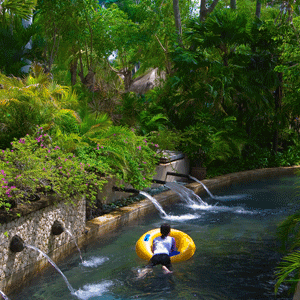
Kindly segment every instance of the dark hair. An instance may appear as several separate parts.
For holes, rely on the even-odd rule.
[[[162,236],[163,240],[170,232],[170,225],[167,223],[163,223],[165,224],[162,224],[160,229]]]

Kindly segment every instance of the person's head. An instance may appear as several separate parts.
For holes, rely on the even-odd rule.
[[[162,238],[165,238],[170,232],[170,225],[167,223],[163,223],[161,226],[160,230],[162,235]]]

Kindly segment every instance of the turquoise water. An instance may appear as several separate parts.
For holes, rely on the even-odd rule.
[[[201,197],[209,204],[188,206],[183,202],[165,209],[168,215],[168,221],[172,227],[184,231],[192,237],[197,247],[194,257],[185,262],[173,264],[174,274],[165,276],[157,266],[145,279],[137,279],[137,272],[146,262],[137,257],[135,250],[135,243],[144,232],[157,227],[165,221],[156,213],[103,239],[96,240],[85,248],[81,249],[84,263],[81,262],[79,255],[75,253],[66,260],[57,264],[76,292],[72,296],[61,275],[55,269],[50,268],[35,277],[29,286],[8,296],[12,300],[40,300],[81,299],[85,300],[108,299],[201,299],[205,300],[218,299],[226,300],[275,299],[292,299],[285,285],[281,287],[277,296],[274,295],[274,270],[281,257],[276,251],[278,244],[275,238],[276,225],[286,216],[291,214],[300,208],[300,198],[297,192],[297,177],[283,177],[278,179],[265,180],[232,186],[213,192],[215,199]]]

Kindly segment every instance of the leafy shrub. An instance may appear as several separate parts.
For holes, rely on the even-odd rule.
[[[287,150],[283,150],[280,152],[275,153],[271,150],[266,148],[262,148],[257,145],[253,144],[251,146],[247,145],[243,150],[241,156],[237,157],[233,156],[224,162],[213,162],[207,170],[208,177],[214,177],[220,175],[236,172],[256,169],[267,168],[282,167],[286,166],[299,165],[300,161],[300,155],[297,146],[290,146]]]
[[[242,132],[237,127],[235,117],[228,117],[223,119],[217,120],[213,118],[207,113],[201,113],[196,116],[197,121],[195,124],[186,128],[182,136],[185,142],[182,145],[182,151],[187,154],[191,160],[193,165],[199,165],[207,167],[215,162],[225,161],[232,157],[238,157],[240,154],[244,145],[244,138]]]
[[[140,98],[135,93],[131,92],[129,93],[124,93],[121,98],[121,104],[122,105],[118,106],[117,113],[119,113],[121,117],[120,122],[121,126],[126,124],[131,127],[135,126],[136,123],[138,119],[138,116],[143,107],[143,104]]]
[[[45,195],[52,194],[56,195],[58,199],[62,199],[66,202],[71,202],[75,195],[84,195],[91,201],[95,200],[96,191],[102,186],[105,180],[93,172],[89,172],[89,167],[79,161],[77,157],[73,154],[63,152],[59,147],[52,144],[50,136],[43,132],[43,128],[39,128],[34,136],[27,135],[24,137],[11,143],[12,149],[1,150],[0,155],[0,178],[1,182],[0,197],[0,208],[4,207],[8,210],[13,203],[22,203],[32,200],[38,195]]]
[[[171,125],[163,109],[160,105],[156,104],[155,100],[150,97],[154,93],[150,90],[146,96],[139,96],[132,92],[123,94],[121,104],[118,109],[118,113],[122,116],[120,120],[120,124],[136,128],[138,133],[145,136],[153,131],[159,131],[167,129]]]
[[[142,137],[135,134],[133,129],[129,129],[125,127],[115,126],[110,127],[98,132],[91,141],[93,141],[93,145],[85,146],[78,148],[77,152],[80,160],[88,165],[91,169],[99,173],[103,173],[107,176],[113,176],[120,180],[130,184],[137,189],[141,189],[150,185],[152,177],[153,177],[158,159],[158,154],[154,151],[158,146],[148,142],[145,137]]]
[[[146,136],[148,142],[155,145],[159,145],[159,150],[178,150],[180,149],[180,145],[185,141],[182,135],[182,132],[165,128],[164,129],[157,131],[152,131],[148,134]]]

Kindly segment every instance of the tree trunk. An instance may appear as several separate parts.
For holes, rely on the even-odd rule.
[[[282,95],[282,85],[283,75],[282,73],[278,73],[277,77],[278,75],[279,84],[275,92],[274,101],[275,99],[275,103],[274,116],[275,114],[274,121],[274,126],[273,145],[273,150],[276,154],[278,150],[279,132],[279,125],[281,113]]]
[[[206,18],[207,12],[206,4],[206,0],[201,0],[200,11],[200,22],[204,22]]]
[[[89,69],[87,74],[82,81],[82,82],[90,91],[94,91],[95,81],[95,72],[90,69]]]
[[[166,46],[164,47],[162,43],[159,39],[155,33],[155,36],[164,53],[165,57],[165,64],[166,72],[169,76],[171,74],[172,70],[172,60],[170,58],[170,54],[168,50],[168,43],[166,38],[165,43]]]
[[[236,0],[230,0],[230,7],[232,10],[236,10]]]
[[[261,12],[261,0],[257,0],[256,3],[256,17],[259,18],[260,18]]]
[[[78,74],[81,80],[82,83],[84,80],[84,76],[83,65],[81,52],[79,52],[79,58],[80,66],[80,70]]]
[[[131,69],[130,71],[127,67],[126,70],[122,72],[122,74],[124,77],[124,87],[126,93],[129,89],[132,83],[132,74]]]
[[[206,7],[207,3],[207,0],[201,0],[200,11],[200,22],[204,22],[207,16],[213,11],[217,4],[219,0],[214,0],[208,8]]]
[[[77,57],[76,59],[72,61],[70,65],[71,80],[71,84],[73,87],[76,83],[77,79],[77,68],[78,62]]]
[[[179,0],[173,0],[173,9],[174,13],[175,23],[176,28],[178,37],[177,37],[179,45],[182,46],[182,37],[181,39],[182,34],[181,19],[179,5]]]
[[[55,56],[56,56],[59,49],[59,33],[56,27],[55,26],[55,22],[53,25],[54,29],[53,30],[53,44],[50,53],[48,62],[47,73],[51,71]]]

